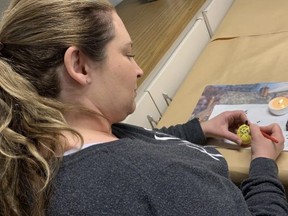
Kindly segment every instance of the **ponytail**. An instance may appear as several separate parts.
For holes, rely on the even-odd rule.
[[[42,211],[47,202],[47,198],[51,187],[50,183],[59,163],[61,152],[63,152],[63,146],[60,142],[62,136],[61,133],[65,130],[77,134],[77,133],[68,128],[60,111],[58,102],[39,96],[29,81],[24,78],[15,72],[6,61],[0,60],[0,108],[1,112],[0,119],[0,208],[1,215],[21,215],[25,212],[29,215],[38,215]],[[20,214],[18,209],[22,209]]]

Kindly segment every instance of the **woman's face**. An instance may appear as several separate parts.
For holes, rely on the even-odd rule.
[[[90,102],[108,119],[111,124],[124,120],[125,118],[135,110],[135,102],[137,83],[137,79],[143,75],[143,71],[142,70],[135,61],[133,57],[132,46],[132,41],[122,21],[119,17],[116,12],[112,12],[112,18],[115,31],[115,37],[106,45],[106,58],[99,66],[99,63],[95,63],[95,73],[92,74],[92,80],[89,91]]]

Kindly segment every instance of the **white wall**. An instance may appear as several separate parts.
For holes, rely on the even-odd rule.
[[[121,2],[123,1],[121,0],[109,0],[111,4],[113,4],[115,6]]]
[[[2,14],[6,8],[7,8],[10,1],[11,0],[0,0],[0,15],[2,18]]]

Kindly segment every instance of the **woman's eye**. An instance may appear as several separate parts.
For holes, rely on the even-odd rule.
[[[127,57],[130,58],[134,58],[136,56],[132,54],[128,54]]]

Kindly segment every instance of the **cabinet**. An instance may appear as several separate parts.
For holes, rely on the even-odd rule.
[[[128,116],[123,122],[135,125],[138,125],[147,128],[154,128],[157,124],[161,116],[161,115],[157,107],[148,92],[145,92],[137,99],[136,104],[136,108],[135,112]]]
[[[226,14],[228,10],[234,1],[235,0],[212,0],[209,4],[202,12],[203,16],[207,26],[210,36],[211,37],[212,37],[216,29]]]
[[[203,17],[199,17],[195,22],[184,38],[176,48],[170,57],[169,57],[164,65],[157,74],[157,75],[148,87],[147,90],[150,94],[157,106],[160,112],[163,114],[173,97],[179,87],[192,67],[197,58],[204,48],[210,39]]]

